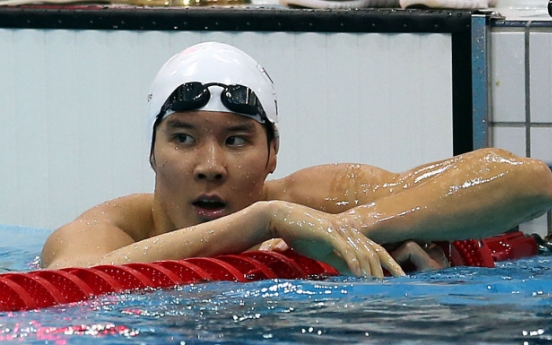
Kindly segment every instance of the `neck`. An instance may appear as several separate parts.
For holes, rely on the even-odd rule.
[[[162,203],[159,199],[156,193],[154,193],[154,198],[152,206],[153,226],[151,237],[167,233],[172,231],[176,229],[174,223],[170,220]]]

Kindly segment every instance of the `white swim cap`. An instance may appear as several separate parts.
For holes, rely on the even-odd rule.
[[[278,114],[276,94],[273,83],[265,70],[251,57],[242,51],[230,45],[214,42],[205,42],[190,47],[175,55],[164,64],[153,81],[148,95],[147,120],[149,137],[151,143],[155,123],[163,106],[171,94],[181,85],[192,82],[209,83],[219,83],[227,85],[236,84],[246,86],[254,92],[260,102],[268,120],[272,124],[277,152],[279,144],[279,135],[277,126]],[[228,112],[240,114],[225,107],[220,99],[222,87],[209,87],[211,97],[205,105],[196,110]],[[173,113],[169,111],[161,116],[165,117]]]

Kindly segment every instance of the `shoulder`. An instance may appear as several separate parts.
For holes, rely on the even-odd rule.
[[[75,220],[64,225],[53,232],[46,241],[42,253],[42,263],[44,267],[88,266],[92,263],[97,262],[99,257],[117,249],[144,239],[150,237],[154,231],[152,211],[153,199],[152,194],[135,194],[108,201],[91,208],[79,216]]]
[[[153,202],[153,194],[133,194],[126,196],[120,197],[97,205],[87,210],[71,222],[55,231],[65,235],[70,235],[78,229],[82,229],[84,225],[90,225],[97,229],[109,229],[109,234],[121,233],[130,238],[135,242],[150,237],[154,231],[152,210]]]
[[[268,181],[265,185],[265,192],[266,200],[282,200],[297,203],[328,212],[335,213],[344,211],[358,205],[371,202],[378,197],[378,186],[384,183],[388,183],[395,179],[398,175],[370,165],[349,163],[339,163],[314,166],[300,170],[281,179]]]
[[[153,226],[153,217],[152,213],[153,201],[153,194],[132,194],[107,201],[88,210],[78,217],[78,220],[88,220],[92,219],[98,222],[103,222],[121,230],[126,233],[136,241],[149,237],[149,233],[154,231]]]

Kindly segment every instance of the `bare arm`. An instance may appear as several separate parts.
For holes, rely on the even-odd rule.
[[[542,213],[552,205],[552,178],[549,169],[541,162],[516,157],[500,150],[482,150],[417,168],[402,174],[393,174],[380,169],[361,165],[332,165],[307,169],[292,175],[288,178],[268,183],[266,198],[293,202],[257,203],[237,213],[214,221],[164,234],[152,234],[151,196],[124,197],[115,203],[107,203],[87,212],[76,221],[56,231],[48,240],[43,251],[43,264],[47,267],[88,266],[101,263],[119,263],[173,259],[241,252],[272,237],[281,237],[293,248],[304,254],[358,274],[381,275],[381,264],[396,275],[402,272],[384,249],[377,244],[401,242],[412,239],[425,241],[483,237],[506,231],[518,223]]]
[[[363,233],[378,243],[393,243],[413,239],[427,241],[478,238],[494,235],[508,230],[520,223],[533,218],[544,212],[552,206],[552,174],[546,165],[540,161],[517,157],[505,151],[496,149],[484,149],[413,169],[402,174],[395,174],[374,167],[359,165],[331,165],[307,169],[271,184],[267,196],[306,204],[312,207],[334,213],[341,212],[345,218],[349,217],[352,226],[362,229]],[[278,189],[286,192],[278,194]]]
[[[146,194],[135,194],[113,200],[96,206],[82,214],[75,220],[63,226],[52,233],[47,240],[42,251],[41,262],[43,267],[52,268],[59,268],[73,266],[90,266],[99,262],[99,258],[110,252],[152,236],[153,223],[151,207],[152,203],[152,195]]]
[[[88,266],[100,264],[122,264],[130,262],[146,262],[242,252],[257,244],[274,237],[282,237],[292,248],[315,259],[322,260],[335,266],[341,271],[358,275],[371,275],[382,276],[381,264],[395,275],[405,274],[383,248],[369,240],[357,230],[341,226],[338,218],[326,217],[327,214],[299,205],[283,202],[260,202],[234,214],[202,224],[135,241],[132,236],[115,225],[114,216],[97,222],[95,230],[79,231],[75,227],[78,223],[73,223],[55,232],[48,240],[43,251],[43,264],[49,268],[58,268],[70,266]]]
[[[539,161],[516,157],[509,153],[499,150],[480,150],[467,155],[456,157],[436,170],[429,170],[424,173],[407,173],[406,178],[414,186],[394,197],[388,196],[368,205],[351,210],[350,215],[359,218],[364,233],[379,243],[397,242],[406,239],[412,239],[428,241],[479,238],[491,236],[504,232],[523,222],[534,218],[542,214],[552,206],[552,174],[547,166]]]

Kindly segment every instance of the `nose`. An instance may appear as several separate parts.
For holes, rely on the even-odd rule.
[[[206,143],[198,150],[197,163],[194,170],[194,176],[196,180],[217,181],[221,181],[225,179],[227,175],[226,165],[224,151],[217,143]]]

